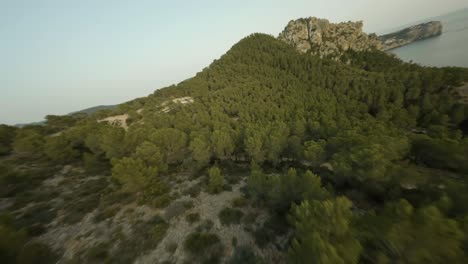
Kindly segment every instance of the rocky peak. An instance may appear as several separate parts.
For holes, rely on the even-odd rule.
[[[363,21],[356,22],[330,23],[328,20],[311,17],[290,21],[284,30],[279,34],[278,38],[295,47],[300,52],[313,54],[322,57],[328,57],[337,60],[342,56],[344,52],[348,50],[361,51],[365,51],[375,49],[382,49],[381,42],[375,34],[367,34],[363,32]]]

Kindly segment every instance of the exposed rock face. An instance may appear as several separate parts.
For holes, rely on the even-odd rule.
[[[334,24],[325,19],[320,19],[312,17],[290,21],[278,38],[294,46],[299,51],[304,53],[308,52],[321,57],[328,57],[336,60],[340,58],[344,52],[348,50],[361,51],[365,51],[373,49],[381,49],[381,43],[375,34],[368,35],[362,31],[363,25],[363,21],[355,22],[349,22]]]
[[[382,50],[388,50],[404,46],[416,41],[438,36],[442,34],[443,27],[441,21],[432,21],[430,22],[416,25],[402,30],[397,32],[381,36],[379,38],[382,42]]]

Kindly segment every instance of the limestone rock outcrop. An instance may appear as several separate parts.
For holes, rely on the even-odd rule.
[[[363,21],[356,22],[330,23],[329,20],[312,17],[290,21],[284,30],[280,33],[278,38],[295,47],[300,52],[313,54],[322,57],[326,57],[338,60],[347,50],[364,51],[375,49],[382,49],[381,44],[376,34],[367,34],[363,32]]]

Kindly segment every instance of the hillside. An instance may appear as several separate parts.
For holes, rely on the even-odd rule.
[[[468,81],[468,70],[460,68],[429,68],[403,62],[377,49],[341,49],[338,58],[299,52],[296,47],[266,34],[253,34],[239,41],[224,55],[195,76],[176,85],[157,90],[152,94],[97,114],[49,118],[44,126],[29,126],[24,128],[0,127],[1,170],[0,187],[0,257],[3,263],[29,263],[40,260],[46,263],[214,263],[405,263],[445,262],[462,264],[467,260],[468,214],[467,178],[468,142],[459,127],[468,119],[468,108],[455,89]],[[321,48],[310,42],[312,51]]]

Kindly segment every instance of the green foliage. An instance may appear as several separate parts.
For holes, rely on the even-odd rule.
[[[41,185],[44,180],[51,175],[55,174],[55,170],[51,168],[33,168],[25,170],[20,170],[14,167],[14,165],[3,161],[0,165],[0,197],[16,197],[16,203],[20,204],[22,199],[22,195],[24,195],[35,188]],[[33,201],[38,203],[39,199],[33,200],[26,199],[25,204]]]
[[[241,211],[240,210],[226,207],[221,210],[218,216],[219,216],[220,222],[224,225],[240,224],[241,220],[241,219],[244,215],[245,214]]]
[[[138,147],[137,148],[135,153],[133,156],[137,159],[144,161],[145,165],[149,167],[154,167],[158,168],[159,172],[166,172],[167,170],[167,165],[163,160],[163,156],[161,153],[161,151],[157,146],[150,142],[144,142]]]
[[[264,137],[265,137],[257,128],[247,129],[247,135],[245,139],[244,144],[246,149],[246,153],[248,154],[251,159],[257,163],[261,164],[264,162],[266,154],[265,147],[264,145],[266,144]]]
[[[108,160],[103,156],[90,153],[84,153],[83,156],[83,165],[85,168],[87,173],[94,174],[108,174],[110,170],[110,164]]]
[[[167,223],[163,220],[159,218],[156,218],[156,220],[154,220],[154,226],[153,226],[151,234],[152,234],[152,240],[153,238],[155,245],[159,244],[165,236],[168,228],[169,228],[169,224]]]
[[[468,153],[468,140],[460,141],[445,139],[434,139],[426,136],[416,137],[414,138],[412,146],[412,152],[417,160],[418,161],[423,163],[429,167],[449,170],[465,174],[468,173],[468,165],[467,161]]]
[[[353,148],[350,152],[343,152],[335,154],[332,158],[332,165],[338,177],[346,181],[356,180],[360,182],[364,182],[370,180],[384,180],[385,176],[386,170],[389,165],[388,161],[383,154],[382,148],[378,145],[373,145],[367,146]]]
[[[255,264],[259,263],[259,262],[258,258],[250,247],[242,246],[240,247],[236,247],[232,256],[227,262],[229,264]]]
[[[224,182],[224,178],[221,173],[221,170],[216,166],[213,167],[209,169],[209,174],[208,191],[211,193],[218,193],[222,191],[223,190]]]
[[[28,129],[24,128],[17,131],[13,145],[15,152],[32,156],[41,156],[43,148],[44,142],[44,137],[40,132],[35,129]]]
[[[259,202],[268,204],[270,208],[279,212],[283,212],[287,211],[292,203],[300,203],[306,199],[324,199],[328,197],[328,192],[322,188],[320,178],[309,171],[299,176],[296,170],[292,168],[288,170],[288,173],[284,175],[266,175],[260,171],[258,167],[254,164],[250,175],[247,182],[249,193],[253,200]]]
[[[141,192],[145,190],[149,185],[152,179],[158,175],[158,169],[154,167],[147,167],[143,161],[139,159],[131,158],[123,158],[123,159],[113,161],[112,176],[121,183],[124,191],[131,192]]]
[[[340,197],[335,200],[315,201],[305,201],[297,206],[293,206],[289,219],[295,230],[295,236],[288,251],[288,255],[291,263],[305,263],[309,262],[318,263],[358,263],[360,253],[362,248],[359,242],[353,235],[351,228],[352,214],[351,209],[352,203],[344,197]]]
[[[110,160],[123,157],[125,154],[125,149],[123,146],[125,135],[125,130],[122,128],[118,128],[107,126],[102,129],[100,141],[100,146],[105,153],[106,157]]]
[[[197,254],[211,247],[216,244],[220,243],[220,240],[217,235],[209,233],[191,233],[186,239],[184,243],[184,248],[188,251],[193,254]]]
[[[248,200],[248,199],[242,196],[240,197],[234,198],[232,201],[232,206],[235,207],[243,207],[247,206],[249,201]]]
[[[190,253],[193,258],[197,259],[201,263],[218,263],[222,255],[222,245],[218,236],[214,234],[210,233],[200,232],[196,232],[188,235],[184,242],[184,249]]]
[[[210,149],[210,145],[204,137],[195,137],[190,143],[189,149],[193,158],[198,164],[198,165],[202,167],[208,164],[211,158],[212,154]]]
[[[80,153],[75,147],[73,142],[67,137],[64,135],[59,136],[48,137],[45,143],[44,150],[45,154],[54,162],[60,164],[66,164],[76,160],[80,157]]]
[[[232,155],[235,148],[235,143],[228,129],[220,129],[214,131],[211,138],[213,148],[213,152],[215,157],[221,160],[225,160],[231,158]]]
[[[190,223],[191,224],[192,224],[199,221],[200,220],[200,216],[199,213],[190,213],[185,216],[186,221]]]
[[[322,140],[320,141],[308,141],[304,143],[304,156],[306,160],[310,162],[313,166],[317,166],[321,164],[325,161],[326,155],[324,147],[325,143],[326,142]]]
[[[55,256],[46,245],[39,243],[27,243],[22,249],[17,257],[16,263],[21,264],[53,263],[57,260]]]
[[[95,262],[104,263],[108,260],[109,256],[109,247],[110,245],[106,243],[100,243],[96,245],[87,250],[86,257],[86,259],[92,262]]]
[[[15,230],[9,226],[4,224],[0,224],[0,259],[3,263],[10,264],[16,263],[16,257],[20,252],[23,246],[27,240],[27,235],[24,230],[20,231]]]
[[[266,175],[262,172],[259,166],[254,162],[252,162],[251,165],[251,172],[247,180],[247,182],[248,192],[250,196],[254,201],[258,201],[266,199],[266,195],[268,192],[269,186],[267,186],[267,179]]]
[[[152,142],[161,149],[161,152],[164,156],[166,164],[173,164],[177,163],[182,162],[185,156],[187,149],[187,137],[185,133],[177,129],[171,128],[157,129],[150,137],[151,142]]]
[[[13,219],[3,214],[0,218],[0,259],[1,263],[10,264],[14,264],[51,263],[55,261],[55,257],[47,246],[40,243],[28,241],[27,233],[25,229],[18,230],[13,227]]]
[[[13,149],[12,144],[13,144],[16,132],[16,128],[14,127],[9,126],[5,125],[0,125],[0,156],[9,154],[12,150]]]
[[[387,263],[393,261],[397,263],[439,263],[443,262],[456,263],[463,263],[464,255],[462,248],[462,243],[465,239],[465,235],[457,222],[444,216],[436,207],[432,206],[423,207],[417,210],[405,200],[401,201],[388,206],[383,214],[362,219],[362,223],[370,234],[366,236],[367,245],[370,253],[368,257],[373,261],[378,260]]]

